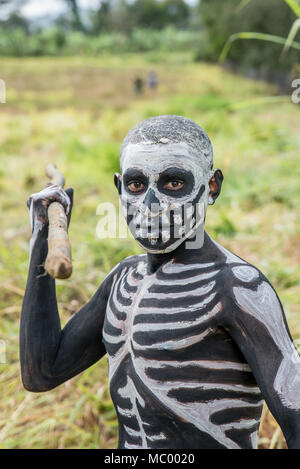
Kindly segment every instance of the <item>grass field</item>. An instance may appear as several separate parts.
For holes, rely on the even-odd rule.
[[[74,261],[74,273],[70,280],[57,282],[58,300],[63,324],[87,301],[110,269],[125,256],[141,252],[133,240],[116,239],[98,240],[94,234],[98,220],[96,209],[99,203],[108,201],[117,204],[117,193],[113,185],[113,174],[117,169],[120,144],[128,130],[142,119],[159,114],[178,114],[192,118],[206,130],[214,143],[215,166],[222,169],[225,177],[221,195],[216,204],[207,211],[207,231],[220,243],[262,270],[276,288],[284,306],[293,338],[300,337],[299,283],[300,277],[299,209],[300,203],[299,180],[299,159],[300,141],[299,126],[300,108],[287,98],[276,98],[276,89],[260,82],[250,81],[214,65],[192,63],[188,55],[157,56],[149,54],[144,56],[104,57],[100,59],[67,58],[1,59],[0,78],[5,80],[7,88],[7,103],[0,106],[0,339],[6,346],[6,363],[0,363],[0,448],[115,448],[117,443],[117,424],[107,385],[107,363],[106,358],[72,380],[45,394],[32,394],[24,390],[21,383],[19,360],[19,320],[28,267],[28,245],[30,232],[26,201],[30,194],[40,190],[45,183],[44,168],[48,162],[55,162],[67,177],[67,184],[75,188],[75,201],[70,230]],[[261,448],[285,448],[284,439],[270,413],[265,409],[261,426],[259,444]],[[144,77],[149,70],[155,70],[159,78],[159,88],[153,92],[147,91],[141,96],[134,95],[133,80],[137,73]]]

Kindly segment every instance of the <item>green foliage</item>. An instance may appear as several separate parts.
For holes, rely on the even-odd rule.
[[[122,31],[128,32],[132,29],[137,28],[152,29],[161,30],[168,26],[179,27],[181,28],[187,26],[190,14],[190,9],[187,3],[183,0],[135,0],[128,2],[125,0],[117,0],[110,2],[106,0],[100,4],[99,10],[91,14],[92,26],[91,33],[97,33],[105,31]]]
[[[214,232],[216,236],[221,235],[223,235],[229,238],[233,237],[236,233],[236,229],[233,223],[230,219],[226,213],[221,212],[220,215],[220,223],[215,226],[214,228]]]
[[[183,0],[163,0],[159,2],[155,0],[135,0],[128,8],[130,13],[133,17],[134,23],[139,25],[140,27],[158,29],[162,29],[169,25],[182,27],[186,24],[189,17],[189,8]]]
[[[69,10],[68,14],[62,16],[51,22],[45,27],[41,27],[38,23],[25,19],[18,10],[11,15],[7,21],[0,21],[0,56],[34,56],[85,55],[97,55],[105,53],[122,53],[156,51],[175,51],[196,50],[196,45],[199,40],[199,33],[188,28],[190,19],[190,8],[184,0],[137,0],[129,2],[125,0],[101,1],[98,9],[84,12],[80,9],[77,0],[65,0]]]
[[[246,2],[240,2],[240,0],[230,0],[224,3],[217,0],[202,0],[199,7],[207,35],[205,47],[201,47],[196,57],[200,59],[217,60],[221,53],[227,41],[229,46],[224,53],[230,62],[247,67],[258,67],[265,73],[268,71],[291,70],[299,60],[299,52],[290,50],[288,54],[279,58],[282,47],[295,19],[295,13],[284,0],[254,0]],[[268,42],[260,42],[254,45],[252,41],[237,41],[231,46],[231,42],[236,39],[259,39],[266,38]],[[271,45],[272,37],[275,43]],[[294,38],[298,37],[295,31]],[[218,15],[214,14],[218,9]]]
[[[4,28],[0,29],[0,56],[49,56],[98,55],[106,53],[122,54],[123,53],[157,51],[167,52],[192,50],[196,50],[196,44],[198,44],[199,34],[194,31],[176,30],[174,26],[170,26],[160,31],[153,29],[147,29],[135,28],[128,33],[112,31],[90,36],[80,31],[75,31],[67,33],[57,27],[52,28],[39,31],[29,36],[24,29],[19,28],[13,30],[8,34]]]

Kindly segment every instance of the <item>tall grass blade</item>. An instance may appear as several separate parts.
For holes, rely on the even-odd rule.
[[[285,45],[287,39],[279,36],[269,34],[253,32],[242,32],[236,33],[231,35],[225,44],[223,49],[220,55],[219,60],[222,64],[225,61],[231,48],[233,42],[240,39],[243,40],[253,40],[253,39],[276,43]],[[291,41],[289,46],[295,49],[300,50],[300,42]]]
[[[300,28],[300,18],[298,18],[293,24],[291,28],[288,36],[285,43],[283,50],[282,50],[280,58],[283,58],[289,49],[291,44],[292,43]]]
[[[285,0],[285,1],[298,17],[300,18],[300,5],[298,1],[296,0]]]

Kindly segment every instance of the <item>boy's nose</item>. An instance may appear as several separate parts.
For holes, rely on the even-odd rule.
[[[142,211],[147,212],[145,211],[150,211],[152,215],[158,215],[161,209],[159,200],[156,196],[153,190],[154,189],[149,188],[147,192],[143,201],[142,206]]]

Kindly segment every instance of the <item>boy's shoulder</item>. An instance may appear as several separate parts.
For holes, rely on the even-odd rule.
[[[134,268],[139,266],[139,264],[144,265],[147,261],[147,255],[145,254],[140,254],[136,255],[132,255],[125,258],[120,261],[112,270],[109,275],[122,272],[125,269],[127,269],[131,267],[135,267]]]
[[[136,255],[132,255],[125,258],[119,263],[119,268],[124,269],[122,268],[129,267],[135,267],[140,263],[141,263],[145,264],[147,261],[147,255],[145,254],[138,254]]]
[[[219,283],[224,293],[225,304],[228,306],[226,310],[228,314],[225,314],[224,318],[229,319],[231,324],[234,322],[238,324],[242,317],[245,321],[245,315],[241,316],[241,312],[247,313],[247,318],[253,318],[261,322],[271,330],[275,327],[280,328],[284,331],[287,326],[282,305],[280,300],[275,290],[269,281],[259,269],[221,246],[217,245],[218,250],[223,254],[223,258],[220,264],[220,272]]]
[[[233,284],[240,283],[248,286],[249,288],[257,286],[262,280],[266,280],[264,276],[260,270],[256,267],[240,257],[214,241],[212,241],[215,247],[217,253],[216,260],[216,265],[220,271],[220,275],[224,281],[224,282],[228,282],[233,285]]]
[[[115,278],[119,276],[125,270],[131,267],[138,267],[140,263],[142,265],[140,266],[145,265],[147,257],[146,255],[134,255],[126,257],[122,260],[112,268],[112,269],[106,276],[102,284],[108,288],[110,288],[111,287],[113,283]]]

